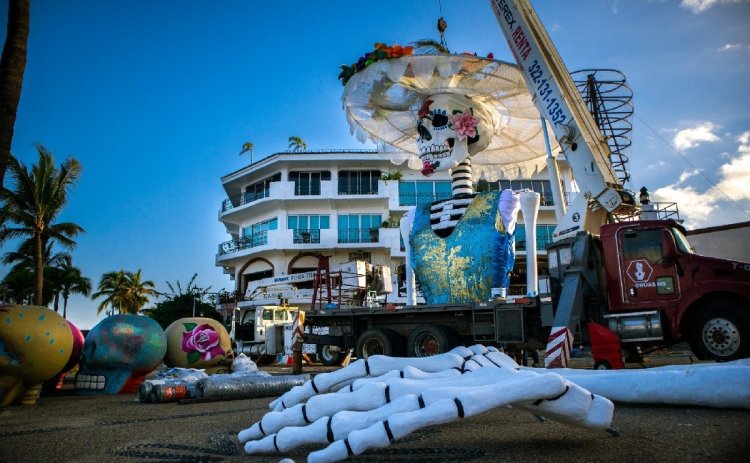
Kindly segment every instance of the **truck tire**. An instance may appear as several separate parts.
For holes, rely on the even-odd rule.
[[[596,362],[595,363],[593,369],[596,370],[611,370],[612,366],[609,361],[605,360],[600,360]]]
[[[357,358],[366,358],[372,355],[400,356],[400,344],[399,335],[392,330],[385,328],[374,328],[364,332],[358,339],[355,351]]]
[[[408,337],[407,346],[407,356],[412,357],[425,357],[439,354],[447,352],[453,348],[457,342],[457,337],[454,331],[449,328],[434,324],[424,324],[416,327]]]
[[[689,340],[691,348],[699,359],[713,359],[719,361],[726,361],[744,358],[750,356],[750,316],[737,304],[730,302],[715,301],[703,306],[700,314],[696,317]]]
[[[344,358],[344,354],[338,346],[328,345],[317,345],[317,355],[319,359],[323,365],[330,366],[337,366],[341,364]]]

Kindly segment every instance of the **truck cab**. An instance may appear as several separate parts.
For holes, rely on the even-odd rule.
[[[266,353],[266,341],[273,337],[273,342],[276,343],[277,331],[276,326],[292,325],[298,308],[294,307],[271,305],[263,305],[238,308],[235,312],[235,321],[233,329],[230,334],[236,345],[236,354],[242,353],[253,358]],[[283,346],[283,337],[281,341]]]
[[[750,356],[750,264],[695,254],[686,237],[685,229],[677,222],[670,220],[644,220],[604,225],[601,229],[601,248],[603,255],[608,311],[600,322],[619,335],[623,343],[673,342],[688,341],[695,355],[702,359],[730,360]]]

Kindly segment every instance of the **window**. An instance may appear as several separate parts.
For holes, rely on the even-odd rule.
[[[254,224],[249,227],[243,227],[243,237],[242,239],[252,247],[267,244],[267,232],[270,230],[276,230],[278,227],[278,220],[275,218]]]
[[[382,219],[380,214],[349,214],[338,216],[338,243],[377,242],[379,229]]]
[[[686,253],[693,253],[694,251],[692,247],[684,234],[679,230],[675,228],[672,228],[671,231],[674,237],[676,243],[679,250]]]
[[[371,252],[368,252],[359,251],[355,252],[352,252],[348,254],[349,261],[351,262],[356,260],[365,261],[369,263],[372,263],[372,259]]]
[[[551,185],[548,180],[500,180],[496,182],[487,182],[481,179],[477,185],[477,191],[495,191],[508,189],[517,190],[528,189],[540,194],[540,206],[554,206]]]
[[[399,204],[403,206],[411,206],[419,204],[425,204],[440,200],[449,199],[452,195],[452,186],[451,181],[401,181],[399,184]]]
[[[381,175],[380,171],[376,170],[370,171],[339,171],[338,176],[338,194],[378,194],[378,181]]]
[[[320,184],[321,181],[330,181],[331,177],[329,171],[321,171],[319,172],[289,172],[289,180],[295,182],[295,195],[301,196],[304,195],[321,195]]]
[[[661,239],[661,230],[655,229],[653,230],[644,230],[638,231],[630,230],[626,230],[621,233],[623,256],[627,259],[640,259],[644,258],[652,262],[658,262],[662,260]]]
[[[545,250],[548,245],[552,243],[552,238],[555,227],[555,225],[538,225],[536,228],[536,250]],[[516,247],[517,250],[526,250],[526,244],[527,238],[525,226],[521,224],[517,224],[515,233]]]
[[[245,190],[245,203],[247,203],[266,197],[270,196],[270,183],[280,181],[281,177],[280,172],[259,182],[247,186]]]
[[[328,229],[330,220],[328,215],[290,215],[288,218],[288,229],[294,230],[293,239],[293,243],[320,243],[320,229]]]

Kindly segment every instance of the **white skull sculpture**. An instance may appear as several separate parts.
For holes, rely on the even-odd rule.
[[[417,140],[423,175],[428,176],[435,172],[453,168],[470,156],[484,149],[491,139],[493,126],[490,114],[480,105],[465,96],[456,94],[437,94],[428,97],[424,100],[417,115]]]

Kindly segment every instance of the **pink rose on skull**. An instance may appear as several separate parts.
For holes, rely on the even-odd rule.
[[[214,357],[224,355],[224,350],[219,346],[220,340],[219,335],[214,328],[207,324],[203,324],[195,327],[190,331],[183,332],[182,343],[181,342],[182,350],[189,353],[195,353],[199,354],[201,360],[210,360]]]

